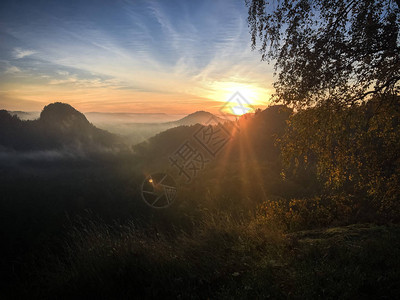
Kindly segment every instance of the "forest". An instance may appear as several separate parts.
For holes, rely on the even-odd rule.
[[[211,159],[190,183],[176,173],[177,199],[170,207],[160,210],[148,207],[141,197],[141,184],[149,170],[166,170],[169,165],[168,156],[203,125],[179,126],[160,133],[147,141],[128,148],[115,136],[94,128],[80,113],[65,104],[58,103],[47,106],[38,121],[22,121],[2,111],[1,134],[3,146],[1,176],[2,267],[7,294],[38,297],[75,297],[79,295],[126,298],[135,295],[181,297],[263,297],[268,294],[272,297],[336,297],[347,292],[347,297],[370,296],[372,291],[394,297],[398,293],[399,205],[399,109],[397,97],[370,100],[367,104],[344,109],[321,106],[296,112],[280,104],[241,117],[236,124],[228,123],[208,126],[224,126],[232,132],[232,137],[215,159]],[[30,145],[30,140],[41,141],[52,134],[58,137],[42,145]],[[58,113],[51,126],[39,124],[53,115]]]
[[[229,119],[206,112],[195,112],[182,119],[152,127],[155,135],[135,143],[126,135],[109,132],[90,123],[85,115],[69,104],[56,101],[45,106],[36,120],[22,120],[8,110],[0,110],[0,294],[2,299],[133,299],[138,298],[213,299],[397,299],[400,294],[400,88],[399,1],[278,1],[275,7],[262,0],[247,0],[246,4],[252,47],[260,53],[261,59],[275,64],[276,78],[272,102],[266,107]],[[157,199],[146,203],[146,192],[160,187],[162,181],[154,174],[166,174],[171,178],[166,207],[156,207]],[[215,140],[212,134],[224,134]]]

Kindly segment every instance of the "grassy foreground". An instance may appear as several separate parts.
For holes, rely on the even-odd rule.
[[[179,231],[172,233],[163,233],[153,229],[139,229],[133,225],[123,225],[106,226],[99,223],[87,223],[72,230],[68,242],[64,242],[62,255],[49,251],[36,258],[30,278],[22,280],[11,293],[26,298],[72,298],[105,299],[157,298],[231,299],[300,298],[388,299],[400,296],[400,226],[381,226],[370,224],[361,224],[315,230],[301,231],[285,234],[256,222],[235,221],[222,216],[206,220],[190,233]]]

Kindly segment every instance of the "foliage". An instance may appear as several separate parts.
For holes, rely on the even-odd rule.
[[[135,147],[133,152],[98,153],[89,157],[55,159],[50,161],[29,159],[0,165],[0,231],[4,247],[0,247],[1,291],[5,298],[9,294],[14,298],[75,298],[79,296],[106,298],[159,297],[182,298],[270,298],[363,297],[370,295],[393,297],[397,295],[399,234],[398,228],[391,225],[399,211],[398,199],[399,108],[396,97],[381,99],[350,108],[337,105],[321,105],[294,113],[285,106],[275,106],[240,119],[240,129],[223,151],[201,171],[192,183],[178,186],[178,198],[168,210],[153,210],[142,201],[140,191],[145,166],[157,166],[201,125],[183,126],[169,130]],[[26,123],[0,111],[0,121],[15,128]],[[358,225],[322,230],[323,227],[352,224],[362,222],[386,223],[385,227]]]
[[[398,191],[400,168],[400,133],[399,122],[400,112],[396,97],[389,97],[385,98],[376,98],[362,105],[349,108],[339,106],[323,105],[305,110],[293,115],[290,120],[289,128],[285,136],[281,141],[282,151],[281,155],[286,166],[287,176],[302,177],[308,172],[315,175],[323,193],[334,195],[346,195],[354,200],[354,205],[358,207],[358,212],[367,215],[373,215],[380,214],[382,219],[389,220],[398,220],[399,202],[400,195]]]
[[[399,92],[400,66],[399,30],[400,26],[400,1],[380,0],[371,1],[369,0],[357,1],[352,0],[340,1],[302,0],[291,1],[287,0],[281,1],[247,0],[248,12],[248,22],[252,38],[252,45],[255,49],[260,41],[259,49],[263,60],[274,60],[278,77],[275,84],[276,92],[276,99],[284,103],[302,106],[308,106],[322,102],[332,102],[352,104],[373,94],[386,95]]]
[[[109,227],[100,221],[87,221],[76,224],[71,231],[61,253],[47,251],[36,258],[30,286],[24,281],[18,283],[26,289],[16,290],[14,295],[33,298],[64,298],[87,297],[122,299],[131,298],[193,298],[197,299],[212,298],[227,299],[238,298],[242,299],[271,297],[275,299],[300,298],[362,298],[371,296],[395,298],[399,291],[397,283],[399,274],[399,251],[400,232],[398,227],[377,226],[366,224],[332,228],[324,230],[302,231],[287,235],[252,221],[240,221],[233,219],[227,214],[206,215],[193,233],[181,231],[171,235],[150,228],[146,230],[133,223],[125,225],[115,224]]]

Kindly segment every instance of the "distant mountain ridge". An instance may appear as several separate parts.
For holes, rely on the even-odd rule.
[[[206,111],[197,111],[188,115],[178,114],[154,113],[112,113],[94,112],[84,113],[88,118],[93,120],[96,123],[114,123],[149,124],[172,125],[176,126],[185,125],[205,124],[209,122],[215,123],[227,121],[219,117],[218,117],[211,113]],[[149,118],[153,118],[150,122]],[[173,117],[178,117],[174,120]]]
[[[158,123],[171,122],[177,120],[181,118],[186,115],[177,114],[157,113],[128,113],[130,112],[123,113],[119,112],[115,113],[97,112],[86,112],[85,115],[89,121],[96,125],[100,127],[106,125],[130,124],[135,123]]]
[[[143,124],[147,123],[156,124],[154,123],[163,124],[185,125],[206,124],[211,120],[212,123],[216,122],[225,122],[226,120],[206,111],[197,111],[188,115],[182,114],[152,113],[142,113],[118,112],[114,113],[102,112],[88,112],[83,114],[92,124],[135,123]],[[22,111],[6,111],[11,115],[15,115],[22,120],[34,120],[40,118],[41,112],[34,111],[30,112]],[[80,112],[75,109],[75,111]]]
[[[281,105],[275,105],[251,114],[245,115],[240,118],[237,123],[230,122],[221,125],[232,135],[227,144],[229,159],[225,160],[235,162],[239,156],[243,161],[258,158],[274,164],[279,161],[279,149],[276,140],[283,135],[287,126],[287,122],[293,110]],[[162,132],[150,138],[146,141],[133,146],[133,150],[145,161],[152,167],[159,167],[164,163],[163,167],[168,167],[169,160],[169,156],[177,150],[182,144],[186,140],[193,136],[193,134],[199,130],[201,125],[195,124],[196,125],[174,127]],[[208,117],[209,115],[202,112],[196,112],[189,117],[197,116]],[[241,130],[237,130],[239,126]]]
[[[91,119],[103,120],[104,124],[100,122],[93,125],[86,116],[67,103],[56,102],[45,106],[40,114],[36,114],[38,118],[32,119],[32,112],[24,112],[20,111],[8,112],[4,110],[0,112],[0,147],[19,151],[59,149],[65,148],[82,150],[89,149],[120,147],[122,144],[129,145],[137,144],[163,131],[180,126],[190,126],[198,124],[207,125],[227,122],[225,120],[206,111],[197,111],[173,121],[166,122],[140,123],[129,122],[133,119],[138,120],[144,114],[126,113],[88,113]],[[171,116],[164,113],[149,114],[145,113],[144,117],[154,116],[159,121]],[[117,120],[113,124],[112,120]]]
[[[22,151],[46,150],[59,149],[73,149],[81,151],[105,149],[112,149],[121,147],[122,143],[120,137],[98,128],[89,122],[84,115],[68,104],[57,102],[45,106],[40,115],[40,119],[25,121],[20,120],[16,115],[12,115],[4,110],[0,110],[0,146],[7,149]]]
[[[227,121],[205,111],[198,111],[188,115],[174,115],[162,113],[158,114],[144,113],[132,114],[134,113],[90,113],[86,114],[87,118],[93,122],[98,127],[117,134],[123,135],[126,139],[126,144],[137,144],[159,133],[172,128],[182,126],[189,126],[197,124],[215,124],[219,122],[223,123]],[[172,117],[178,117],[173,120]]]
[[[117,128],[111,128],[111,131],[122,130],[120,131],[125,131],[125,135],[131,144],[137,144],[142,142],[164,131],[174,128],[182,126],[192,126],[197,124],[206,125],[214,125],[218,123],[225,123],[227,120],[218,117],[208,112],[204,111],[197,111],[182,118],[175,121],[159,123],[138,123],[126,124],[125,127],[119,126],[114,126]]]
[[[40,112],[36,111],[7,111],[9,114],[13,116],[16,115],[19,119],[24,120],[34,120],[39,118],[40,116]]]
[[[193,113],[192,113],[181,119],[170,123],[174,123],[178,125],[192,125],[199,124],[206,125],[210,124],[214,125],[218,123],[223,123],[227,121],[227,120],[220,118],[209,112],[205,111],[197,111]]]

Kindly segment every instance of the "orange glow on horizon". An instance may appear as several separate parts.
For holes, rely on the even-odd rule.
[[[26,85],[23,89],[17,84],[2,85],[5,92],[0,92],[0,108],[9,110],[41,111],[45,105],[55,102],[61,102],[68,103],[81,112],[138,113],[189,114],[201,110],[208,111],[215,114],[221,114],[220,110],[228,99],[238,90],[253,107],[267,106],[269,95],[268,89],[241,83],[231,82],[214,82],[212,83],[203,83],[203,88],[183,89],[180,93],[176,87],[176,92],[146,92],[129,89],[122,89],[106,87],[94,88],[74,88],[66,86],[50,85]],[[244,107],[235,105],[222,113],[229,115],[239,116],[252,111],[251,107]],[[8,99],[19,99],[13,101]]]

